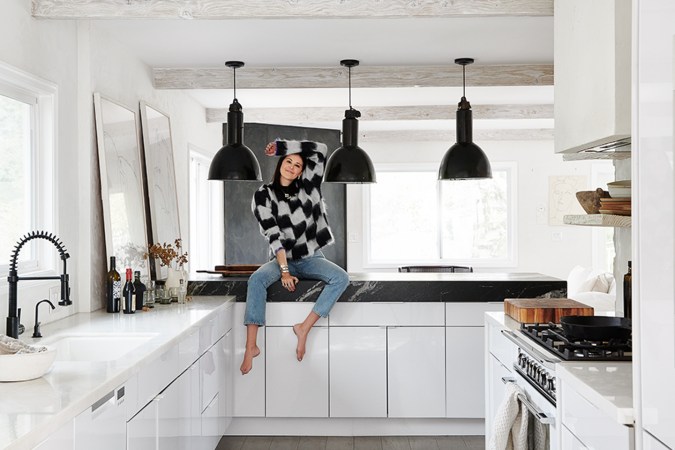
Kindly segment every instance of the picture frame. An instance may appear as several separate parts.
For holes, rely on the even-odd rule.
[[[121,275],[127,267],[140,272],[142,277],[148,277],[149,273],[146,254],[148,250],[144,198],[143,173],[135,112],[123,105],[103,96],[99,93],[94,93],[94,105],[96,136],[100,175],[105,239],[107,257],[116,256],[118,271]]]
[[[166,243],[173,244],[175,240],[181,238],[176,180],[171,133],[171,127],[169,115],[141,100],[140,105],[141,124],[143,147],[148,194],[148,208],[150,216],[150,227],[149,232],[152,243]],[[155,276],[159,279],[168,277],[168,268],[155,265]]]

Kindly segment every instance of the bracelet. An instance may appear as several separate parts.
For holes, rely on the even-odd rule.
[[[280,265],[281,273],[289,273],[289,270],[288,265]]]

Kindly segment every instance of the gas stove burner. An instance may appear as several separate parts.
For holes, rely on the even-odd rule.
[[[632,361],[632,343],[631,339],[588,340],[580,339],[565,334],[561,325],[552,323],[538,324],[521,324],[521,331],[531,339],[543,346],[564,360],[622,361]]]

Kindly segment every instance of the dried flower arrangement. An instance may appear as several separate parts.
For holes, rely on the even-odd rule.
[[[181,267],[188,262],[188,253],[182,251],[182,240],[179,238],[174,241],[174,244],[165,243],[159,244],[157,243],[149,246],[148,256],[161,260],[160,261],[160,266],[170,266],[173,261],[180,267]]]

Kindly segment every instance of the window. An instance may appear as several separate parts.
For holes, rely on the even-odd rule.
[[[28,232],[37,229],[55,233],[54,224],[54,186],[53,163],[55,150],[54,137],[54,126],[56,119],[56,86],[6,65],[0,64],[0,162],[0,228],[0,271],[5,272],[8,268],[10,256],[18,240]],[[20,250],[19,267],[21,272],[54,269],[58,261],[49,248],[32,241]]]
[[[373,267],[391,267],[415,263],[424,264],[447,264],[481,266],[509,266],[515,264],[514,244],[515,234],[515,163],[492,163],[493,179],[471,181],[437,182],[437,167],[423,166],[403,169],[399,166],[377,167],[378,182],[365,189],[365,232],[367,245],[366,265]]]
[[[208,172],[212,157],[208,157],[204,151],[190,146],[189,154],[190,160],[189,189],[189,209],[190,239],[189,243],[190,263],[190,268],[212,269],[218,264],[223,264],[224,258],[224,224],[223,182],[208,181]]]

